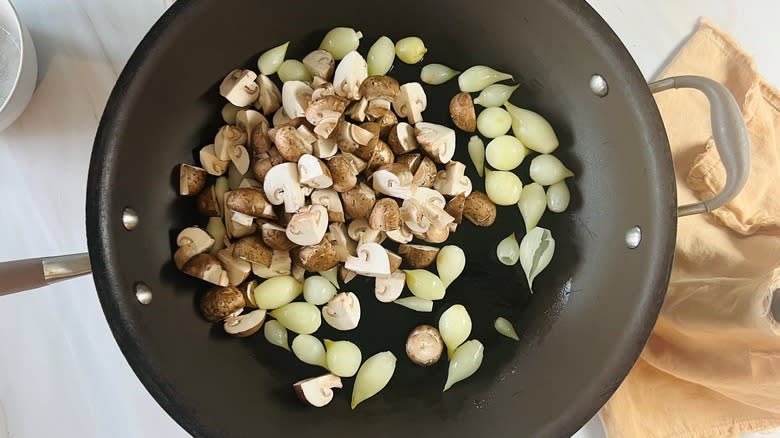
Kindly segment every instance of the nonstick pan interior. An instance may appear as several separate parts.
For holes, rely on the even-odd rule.
[[[675,238],[675,194],[670,153],[658,111],[637,68],[615,35],[584,1],[408,1],[380,2],[334,1],[322,3],[195,0],[178,2],[154,27],[129,61],[109,101],[95,143],[90,169],[87,214],[87,231],[96,284],[107,319],[124,354],[148,390],[179,423],[195,436],[230,437],[266,435],[303,436],[394,436],[410,433],[432,436],[567,436],[585,422],[608,398],[634,363],[656,318],[669,275]],[[193,200],[177,198],[172,172],[179,162],[193,162],[195,150],[210,142],[221,123],[218,83],[230,69],[243,65],[252,68],[260,51],[291,39],[289,56],[299,58],[315,48],[326,31],[341,24],[363,31],[362,54],[378,36],[421,36],[430,50],[423,63],[441,62],[460,69],[484,63],[515,74],[520,86],[512,101],[547,116],[561,137],[559,156],[578,176],[569,182],[574,196],[569,212],[543,218],[558,242],[553,264],[538,279],[531,296],[520,268],[499,265],[494,246],[510,232],[524,230],[516,207],[501,208],[497,225],[486,230],[463,224],[448,242],[464,247],[468,259],[466,271],[431,314],[419,314],[398,306],[375,302],[370,280],[355,280],[346,288],[360,295],[364,318],[356,331],[345,334],[322,328],[317,336],[356,341],[366,357],[389,348],[400,360],[391,384],[379,395],[350,412],[351,378],[329,406],[322,409],[307,408],[295,398],[291,383],[324,371],[298,362],[292,354],[269,345],[260,334],[239,341],[201,319],[196,309],[197,297],[207,286],[178,272],[171,262],[174,237],[181,228],[206,222],[195,214]],[[442,394],[446,362],[425,370],[410,364],[403,351],[405,336],[418,323],[436,324],[440,312],[456,302],[468,306],[475,324],[472,336],[485,343],[485,361],[477,374]],[[441,87],[426,86],[429,102],[425,120],[448,124],[447,101],[457,92],[455,80]],[[518,344],[498,335],[491,325],[497,315],[511,319],[522,336]],[[587,85],[595,72],[609,81],[610,93],[601,99]],[[391,74],[403,82],[418,80],[419,68],[397,64]],[[140,223],[132,232],[122,228],[122,211],[129,206],[139,214]],[[134,286],[140,281],[152,288],[153,302],[144,306],[136,300]],[[637,249],[626,248],[625,233],[634,226],[642,228],[642,241]],[[456,159],[468,163],[465,135],[459,135]],[[480,180],[469,164],[469,176],[480,189]],[[527,162],[520,175],[527,182]]]

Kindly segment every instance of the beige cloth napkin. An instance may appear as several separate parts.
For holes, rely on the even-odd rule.
[[[752,59],[731,39],[704,20],[696,32],[671,62],[662,77],[689,74],[708,76],[726,85],[734,94],[742,110],[751,139],[752,165],[750,177],[743,192],[725,207],[714,212],[679,219],[677,244],[670,286],[657,324],[639,360],[627,378],[602,411],[601,416],[609,438],[702,437],[732,437],[741,432],[780,428],[780,325],[772,315],[772,300],[780,311],[780,127],[780,94],[763,81]],[[670,140],[676,172],[678,195],[681,203],[710,197],[724,185],[725,173],[712,142],[708,103],[702,94],[692,90],[666,91],[656,96]]]

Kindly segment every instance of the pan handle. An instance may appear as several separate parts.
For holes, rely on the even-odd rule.
[[[39,288],[49,284],[91,273],[91,264],[87,253],[30,259],[4,262],[0,262],[0,296],[22,291]]]
[[[649,84],[650,92],[657,93],[670,89],[687,88],[697,89],[702,92],[709,101],[711,110],[711,123],[716,147],[727,174],[726,182],[722,190],[711,199],[696,203],[679,206],[676,214],[680,217],[708,212],[723,206],[739,194],[745,185],[750,171],[750,146],[749,139],[743,116],[733,95],[726,87],[711,79],[699,76],[678,76],[657,81]]]

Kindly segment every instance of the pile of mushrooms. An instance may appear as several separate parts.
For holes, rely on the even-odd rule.
[[[179,270],[213,285],[200,299],[200,310],[206,321],[223,324],[226,333],[239,337],[249,336],[264,328],[264,336],[273,344],[289,350],[288,331],[296,333],[291,350],[303,362],[324,367],[329,373],[295,383],[297,395],[313,406],[322,407],[333,399],[333,389],[342,387],[341,378],[356,376],[352,407],[380,391],[392,377],[396,358],[389,352],[379,353],[363,362],[359,348],[348,341],[321,341],[312,336],[323,322],[345,333],[358,327],[361,316],[359,297],[338,289],[359,275],[374,278],[376,300],[428,313],[466,266],[463,251],[453,246],[438,247],[466,220],[481,228],[492,225],[498,213],[492,194],[475,191],[464,164],[454,160],[457,133],[450,127],[423,120],[428,103],[424,87],[418,81],[402,84],[387,74],[395,58],[417,64],[427,50],[419,38],[409,36],[394,44],[382,36],[368,51],[368,61],[356,50],[362,34],[348,28],[335,28],[326,35],[320,47],[299,61],[285,58],[289,42],[264,52],[258,60],[258,72],[239,68],[226,75],[218,90],[228,102],[221,111],[225,124],[215,133],[214,142],[199,149],[199,165],[179,164],[179,195],[194,198],[198,212],[209,220],[205,228],[191,226],[178,233],[173,260]],[[453,124],[461,130],[499,132],[506,122],[475,115],[474,103],[469,92],[484,89],[469,82],[506,78],[503,74],[468,70],[465,89],[449,103]],[[411,333],[406,348],[410,360],[424,367],[437,362],[446,343],[451,357],[459,345],[473,347],[480,342],[461,339],[452,347],[453,327],[441,332],[424,325]],[[440,85],[460,73],[436,63],[422,69],[421,81]],[[473,138],[467,147],[479,174],[483,176],[485,151],[482,145],[482,164]],[[543,163],[539,178],[557,184],[549,174],[550,163]],[[405,285],[413,295],[401,298]],[[550,235],[539,235],[535,242],[541,242]],[[277,73],[282,87],[271,77]],[[437,273],[425,270],[435,264]]]

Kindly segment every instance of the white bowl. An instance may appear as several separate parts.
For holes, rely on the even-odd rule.
[[[0,49],[6,52],[0,54],[0,59],[9,63],[5,65],[19,64],[16,72],[10,71],[4,85],[0,83],[0,132],[8,127],[20,116],[31,99],[37,81],[37,61],[36,52],[29,32],[21,22],[15,9],[9,0],[0,0],[0,37],[6,40],[0,42]],[[15,50],[4,50],[8,41],[15,46]]]

